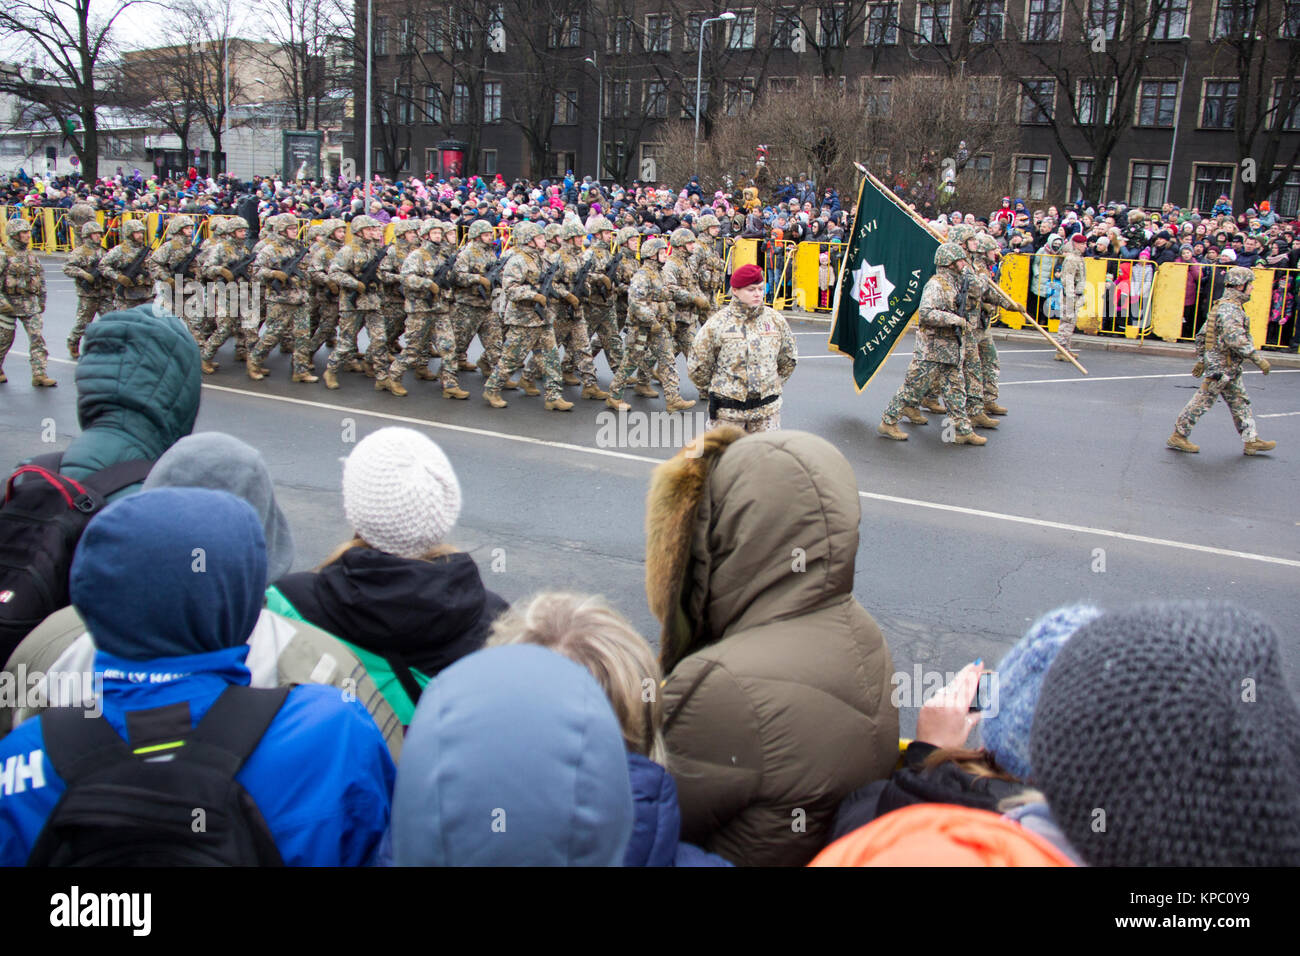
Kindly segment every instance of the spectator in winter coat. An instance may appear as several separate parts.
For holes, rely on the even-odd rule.
[[[482,646],[494,619],[507,605],[499,596],[486,589],[473,558],[446,542],[461,511],[461,488],[450,463],[435,442],[413,429],[390,427],[376,431],[359,442],[343,466],[343,509],[356,534],[315,571],[291,574],[278,580],[269,592],[267,607],[285,616],[308,621],[342,640],[357,654],[403,724],[409,724],[423,687],[443,668]]]
[[[1201,265],[1194,260],[1192,245],[1183,245],[1180,249],[1178,261],[1188,266],[1185,286],[1184,307],[1183,311],[1184,319],[1181,337],[1185,339],[1194,338],[1198,327],[1199,293],[1201,286]]]
[[[707,432],[698,443],[655,470],[648,495],[646,587],[651,609],[663,625],[659,654],[664,671],[665,737],[682,807],[682,837],[739,865],[803,865],[824,845],[840,800],[854,789],[889,774],[897,758],[897,711],[890,699],[891,658],[880,631],[852,594],[860,512],[856,480],[850,465],[828,441],[806,433],[788,431],[751,434],[726,426]],[[794,542],[800,543],[793,572],[789,557]],[[790,826],[796,810],[804,828]]]
[[[499,618],[486,645],[535,644],[556,652],[585,667],[602,686],[619,720],[627,753],[636,819],[624,861],[625,866],[730,866],[725,860],[680,841],[681,817],[674,780],[663,765],[666,757],[662,731],[661,673],[648,644],[603,598],[550,592],[536,597],[524,606]]]
[[[250,684],[247,639],[260,615],[268,561],[261,523],[250,504],[225,492],[188,488],[159,488],[118,500],[91,521],[77,548],[70,575],[71,599],[97,640],[95,668],[103,677],[99,706],[112,731],[134,748],[184,737],[232,685]],[[259,810],[283,862],[290,865],[358,866],[374,861],[388,821],[395,766],[373,721],[359,701],[328,686],[293,686],[257,746],[235,776]],[[21,760],[32,774],[30,786],[7,793],[0,803],[0,865],[22,865],[67,787],[59,754],[47,752],[46,715],[23,723],[0,741],[0,764]],[[183,704],[175,726],[160,727],[161,716],[136,723],[130,713]],[[194,573],[195,549],[203,555],[203,573]],[[209,828],[220,822],[210,814]]]

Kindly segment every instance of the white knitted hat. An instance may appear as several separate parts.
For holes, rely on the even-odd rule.
[[[439,446],[426,436],[410,428],[385,427],[363,438],[344,463],[342,487],[345,514],[357,535],[378,550],[401,557],[419,558],[440,544],[457,522],[461,507],[461,490],[453,467]]]

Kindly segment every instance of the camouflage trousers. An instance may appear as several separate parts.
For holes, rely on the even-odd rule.
[[[1075,332],[1077,317],[1077,310],[1075,305],[1068,300],[1060,317],[1056,341],[1062,346],[1069,348],[1071,336]]]
[[[17,324],[21,323],[29,339],[29,362],[33,378],[46,375],[48,352],[43,334],[43,313],[13,316],[0,315],[0,369],[15,339]]]
[[[733,409],[718,409],[717,419],[710,418],[706,425],[706,431],[722,425],[732,425],[743,429],[748,433],[779,430],[781,426],[779,406],[777,412],[770,412],[767,407],[747,410]]]
[[[305,353],[310,337],[308,308],[306,304],[293,304],[272,302],[267,304],[267,320],[266,329],[251,351],[250,357],[254,364],[260,364],[267,356],[286,336],[290,336],[293,344],[292,370],[295,375],[309,371]]]
[[[565,351],[561,371],[570,368],[575,369],[584,386],[597,384],[595,368],[591,350],[590,334],[584,317],[581,311],[575,311],[575,318],[557,317],[554,324],[557,345]],[[535,355],[529,366],[527,378],[535,381],[540,371],[540,359]]]
[[[134,287],[125,290],[120,284],[114,284],[111,307],[110,311],[121,311],[128,310],[153,301],[152,288]]]
[[[487,350],[486,337],[491,337],[493,321],[497,316],[489,309],[459,301],[452,306],[451,318],[456,344],[456,357],[458,361],[466,358],[469,345],[477,334]]]
[[[676,355],[683,355],[689,360],[695,336],[701,326],[693,315],[688,319],[675,319],[670,330]]]
[[[386,334],[386,343],[390,353],[397,353],[400,349],[400,341],[405,329],[408,315],[406,311],[404,298],[385,295],[382,302],[381,310],[383,317]]]
[[[364,325],[369,339],[366,358],[379,376],[383,376],[393,362],[387,346],[386,328],[382,310],[350,310],[340,312],[336,346],[329,356],[326,369],[337,374],[340,368],[358,356],[357,340],[360,330]]]
[[[1000,372],[1000,365],[996,347],[990,333],[986,330],[979,340],[978,348],[981,371],[981,380],[984,402],[988,404],[996,403],[998,395],[998,380]]]
[[[609,392],[616,399],[621,398],[621,393],[635,374],[649,366],[657,366],[666,399],[672,401],[681,398],[672,339],[666,329],[660,326],[654,332],[649,325],[639,324],[632,328],[624,358],[610,386]]]
[[[983,386],[984,374],[979,344],[976,340],[968,339],[964,344],[962,352],[961,372],[966,398],[966,414],[980,414],[987,400]],[[939,380],[935,379],[931,383],[926,393],[926,401],[935,398],[939,395],[941,389]],[[918,360],[914,359],[912,363],[917,364]]]
[[[316,353],[329,339],[337,334],[339,322],[339,310],[337,300],[319,300],[316,313],[317,319],[309,339],[301,348],[303,367],[310,367],[314,362]]]
[[[447,389],[459,387],[455,364],[455,339],[449,314],[446,310],[440,311],[423,310],[408,313],[404,327],[405,347],[394,359],[389,371],[389,378],[399,381],[407,370],[416,367],[427,368],[430,360],[430,349],[442,359],[440,376],[442,388]]]
[[[1257,427],[1253,416],[1251,403],[1242,384],[1240,375],[1228,376],[1212,382],[1207,375],[1197,391],[1178,416],[1174,431],[1186,439],[1201,416],[1212,407],[1220,396],[1229,408],[1235,426],[1244,443],[1257,440]]]
[[[496,394],[515,372],[523,367],[529,352],[540,353],[546,402],[562,399],[562,382],[558,349],[553,327],[548,326],[507,326],[500,360],[489,377],[484,389],[485,393]]]
[[[881,420],[888,424],[897,424],[903,407],[917,407],[935,383],[958,433],[962,435],[972,434],[973,429],[967,416],[963,376],[959,366],[931,361],[915,360],[909,367],[903,383],[885,410]]]
[[[104,297],[79,295],[77,308],[73,326],[68,337],[68,343],[70,351],[75,345],[79,350],[81,339],[90,323],[99,315],[104,315],[110,302]]]
[[[611,372],[616,372],[622,363],[625,350],[617,314],[612,306],[596,306],[592,310],[587,322],[588,331],[591,335],[590,350],[593,360],[603,350]]]
[[[236,359],[241,360],[246,353],[250,342],[257,343],[257,330],[255,325],[250,330],[248,321],[242,321],[238,314],[226,314],[207,317],[215,323],[215,329],[202,343],[200,352],[202,360],[210,362],[223,345],[232,337],[236,339]]]

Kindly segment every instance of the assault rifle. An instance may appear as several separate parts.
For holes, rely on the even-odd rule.
[[[541,275],[540,288],[540,294],[549,299],[555,296],[553,290],[555,276],[559,267],[558,259],[549,264]],[[544,308],[540,303],[534,303],[534,308],[543,321],[549,321]]]
[[[589,255],[584,263],[578,271],[572,284],[572,290],[573,294],[581,298],[586,290],[588,278],[595,260],[594,257]],[[573,317],[573,307],[570,305],[570,317]]]
[[[300,263],[310,249],[304,244],[298,252],[281,263],[277,270],[285,273],[287,279],[293,279],[301,276]],[[278,293],[283,292],[285,288],[285,283],[278,279],[271,279],[270,286],[273,292]]]
[[[433,274],[432,281],[442,290],[448,289],[457,257],[454,253],[447,256],[445,260]]]
[[[189,253],[178,264],[177,270],[178,274],[184,276],[194,263],[202,247],[204,240],[203,235],[198,235]]]
[[[611,282],[611,290],[617,281],[617,274],[620,263],[626,256],[626,249],[621,247],[611,259],[604,271],[604,275]]]
[[[385,244],[378,252],[363,268],[359,276],[359,280],[365,285],[368,290],[376,280],[378,271],[381,264],[392,246]]]
[[[490,302],[490,289],[499,284],[501,275],[507,258],[507,254],[503,253],[495,260],[493,265],[488,270],[485,275],[489,282],[489,286],[485,288],[480,285],[479,290],[485,300]]]
[[[147,243],[144,243],[140,251],[127,267],[121,273],[134,283],[136,282],[144,266],[145,261],[150,254],[150,250]]]

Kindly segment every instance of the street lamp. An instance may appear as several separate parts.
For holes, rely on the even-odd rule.
[[[363,215],[369,215],[371,199],[371,127],[372,118],[371,87],[372,61],[372,0],[367,0],[366,31],[365,131],[364,142],[364,202]]]
[[[734,12],[728,11],[716,17],[706,19],[701,22],[698,46],[695,115],[695,125],[693,149],[693,174],[698,175],[698,143],[701,95],[702,67],[702,57],[705,27],[710,23],[736,20],[737,16]]]
[[[1190,42],[1191,38],[1187,33],[1178,39],[1183,44],[1184,60],[1182,68],[1182,74],[1177,91],[1168,167],[1165,191],[1163,202],[1171,202],[1170,193],[1173,181],[1174,169],[1174,161],[1179,124],[1181,116],[1181,105],[1186,76],[1188,60],[1190,59],[1190,49],[1186,44]]]
[[[596,51],[593,50],[592,56],[585,58],[585,63],[591,64],[597,73],[598,83],[597,141],[596,148],[597,157],[596,168],[596,181],[599,186],[603,164],[602,120],[603,114],[603,75],[596,60]]]

